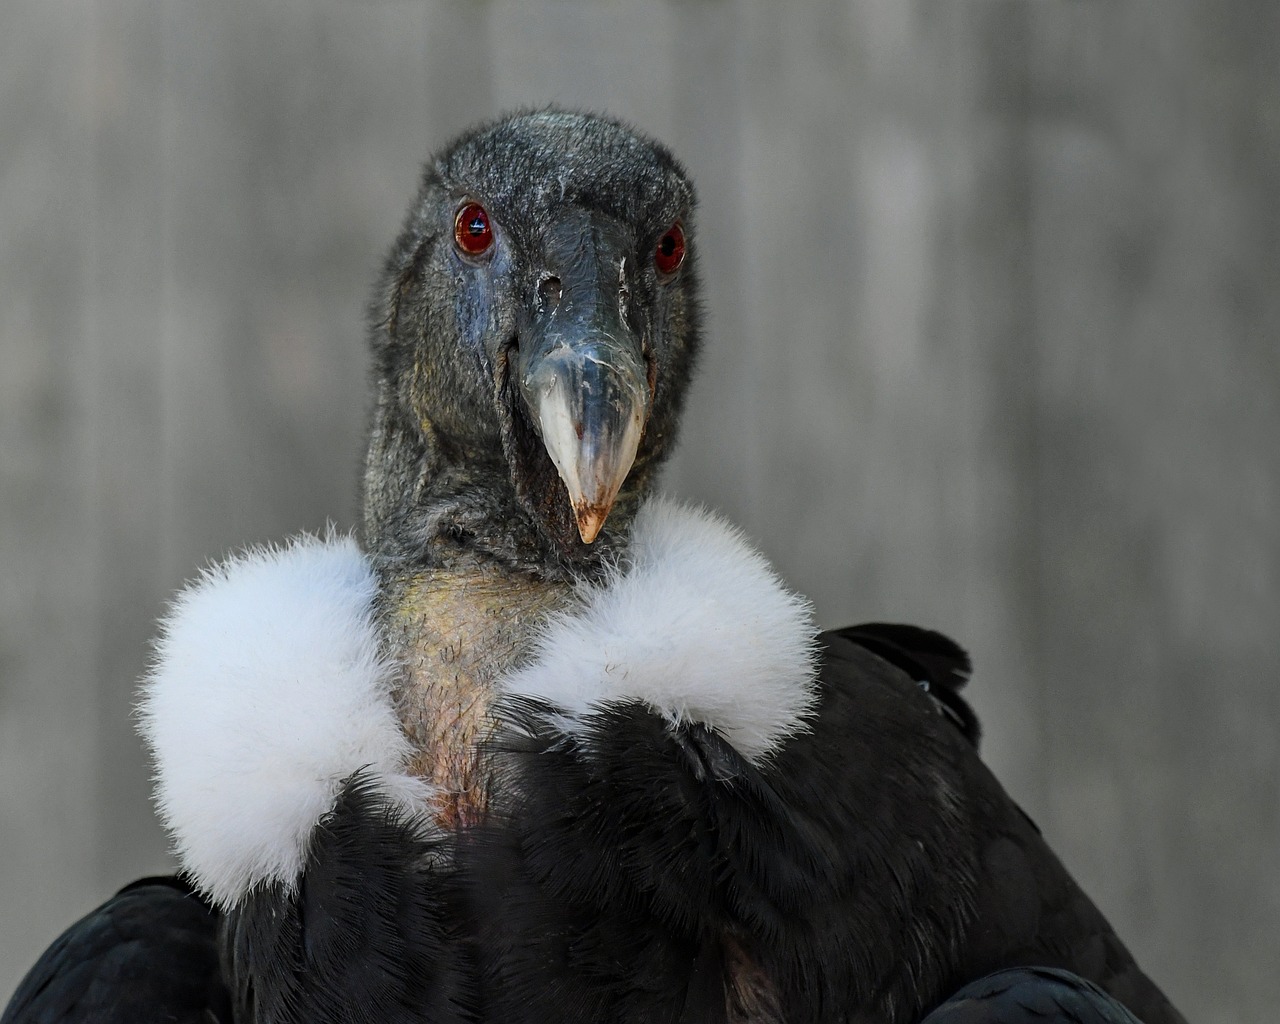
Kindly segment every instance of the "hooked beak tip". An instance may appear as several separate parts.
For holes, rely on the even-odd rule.
[[[612,502],[605,504],[589,504],[585,503],[575,506],[574,512],[579,534],[584,544],[591,544],[599,534],[604,524],[612,506]]]

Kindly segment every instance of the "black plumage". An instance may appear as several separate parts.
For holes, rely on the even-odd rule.
[[[364,485],[363,544],[380,583],[376,620],[388,652],[404,670],[391,699],[415,751],[409,768],[434,786],[431,808],[409,811],[367,771],[352,771],[308,833],[295,876],[260,878],[228,899],[218,931],[223,960],[210,999],[232,1001],[237,1022],[478,1021],[530,1022],[916,1022],[968,983],[1008,967],[1064,968],[1099,985],[1151,1024],[1182,1021],[977,756],[978,722],[959,692],[970,672],[967,654],[939,633],[878,622],[821,635],[813,710],[776,747],[748,756],[711,717],[665,713],[643,694],[602,702],[574,715],[549,699],[503,692],[503,675],[525,663],[545,622],[628,561],[631,530],[673,440],[699,341],[693,186],[667,150],[610,120],[552,111],[519,115],[470,132],[432,163],[384,270],[374,310],[375,405]],[[44,957],[20,992],[57,987],[80,970],[85,926]],[[4,1024],[89,1016],[37,1017],[15,1000]]]
[[[1047,968],[1016,968],[998,972],[967,985],[929,1015],[922,1024],[1040,1024],[1057,1021],[1067,1024],[1142,1024],[1127,1009],[1096,986],[1067,971]]]
[[[33,966],[14,993],[0,1021],[4,1024],[65,1024],[72,1021],[100,1024],[138,1024],[165,1021],[175,1024],[232,1024],[231,1002],[219,966],[217,944],[218,914],[197,894],[177,879],[153,876],[133,883],[65,930]]]
[[[467,1021],[475,972],[466,948],[459,940],[447,879],[433,877],[429,866],[443,856],[441,837],[425,834],[420,824],[385,806],[361,775],[346,781],[331,811],[319,823],[312,838],[302,881],[294,892],[272,885],[249,893],[223,929],[226,979],[232,990],[236,1021],[337,1021],[356,1019],[395,1024],[428,1021],[444,1024]]]
[[[969,680],[973,669],[968,654],[950,638],[934,631],[908,625],[884,623],[865,623],[833,631],[838,635],[856,642],[904,672],[935,700],[940,712],[951,718],[975,747],[979,745],[981,730],[977,717],[959,692]]]
[[[673,729],[638,705],[599,714],[587,736],[568,740],[530,708],[519,709],[520,732],[501,751],[521,795],[504,829],[508,876],[519,879],[520,906],[487,905],[477,919],[500,932],[506,944],[494,967],[503,977],[493,990],[513,994],[494,1019],[541,1020],[519,1009],[545,1000],[550,1015],[579,971],[570,959],[545,948],[545,937],[567,927],[562,949],[601,946],[600,962],[626,962],[634,936],[623,930],[610,946],[618,922],[650,921],[641,935],[680,936],[723,972],[739,1020],[806,1022],[849,1020],[911,1021],[966,981],[1010,965],[1049,965],[1084,972],[1152,1022],[1182,1019],[1139,969],[1101,914],[1075,884],[1032,824],[982,764],[965,732],[905,672],[859,643],[860,627],[822,635],[821,704],[811,732],[794,739],[766,766],[752,766],[711,730],[698,726]],[[678,1019],[645,1008],[630,1016],[627,1007],[584,1002],[588,1012],[559,1020]],[[699,957],[690,953],[667,985],[672,994],[694,984]],[[936,647],[937,635],[922,633],[922,657]],[[565,907],[577,909],[577,924],[566,924]],[[896,638],[907,645],[912,635],[906,627]]]

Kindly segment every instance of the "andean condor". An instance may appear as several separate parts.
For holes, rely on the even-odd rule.
[[[1084,1007],[1080,1020],[1127,1021],[1116,999],[1149,1024],[1182,1021],[977,756],[977,724],[958,692],[969,667],[963,652],[937,633],[878,624],[817,635],[809,611],[737,532],[713,515],[652,496],[655,472],[671,449],[698,344],[699,309],[693,186],[665,148],[606,118],[544,110],[510,117],[467,133],[432,162],[383,271],[371,331],[377,378],[360,539],[308,538],[218,565],[179,597],[165,623],[143,699],[143,730],[155,757],[158,805],[193,891],[156,881],[123,892],[60,938],[19,988],[2,1022],[189,1020],[283,1022],[722,1022],[736,1024],[1026,1020],[1045,1007]]]

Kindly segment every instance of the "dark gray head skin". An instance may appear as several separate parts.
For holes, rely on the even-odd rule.
[[[539,110],[487,124],[462,136],[427,166],[421,190],[385,266],[373,312],[376,399],[364,486],[364,537],[371,554],[404,563],[444,566],[477,556],[550,578],[593,575],[624,541],[636,510],[673,442],[699,338],[693,185],[666,149],[614,120],[575,113]],[[644,425],[634,463],[594,543],[585,543],[565,485],[549,453],[542,435],[549,418],[532,408],[557,372],[546,367],[575,345],[574,395],[632,389]],[[479,258],[459,250],[454,222],[463,204],[481,203],[492,225],[493,245]],[[561,419],[585,446],[618,426],[601,401]],[[654,262],[657,242],[677,222],[685,233],[686,257],[675,273],[663,274]]]

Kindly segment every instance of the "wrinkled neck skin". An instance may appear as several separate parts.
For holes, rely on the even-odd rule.
[[[503,676],[521,666],[546,618],[572,602],[575,582],[599,577],[607,566],[623,556],[632,521],[645,491],[646,472],[621,494],[597,542],[568,551],[539,526],[536,516],[519,500],[506,460],[477,452],[447,452],[439,440],[385,416],[375,425],[366,470],[364,545],[380,578],[377,613],[388,654],[404,666],[392,695],[401,722],[415,752],[408,769],[433,784],[437,797],[432,810],[441,827],[453,828],[482,819],[489,800],[490,781],[481,750],[495,727],[489,709]]]

